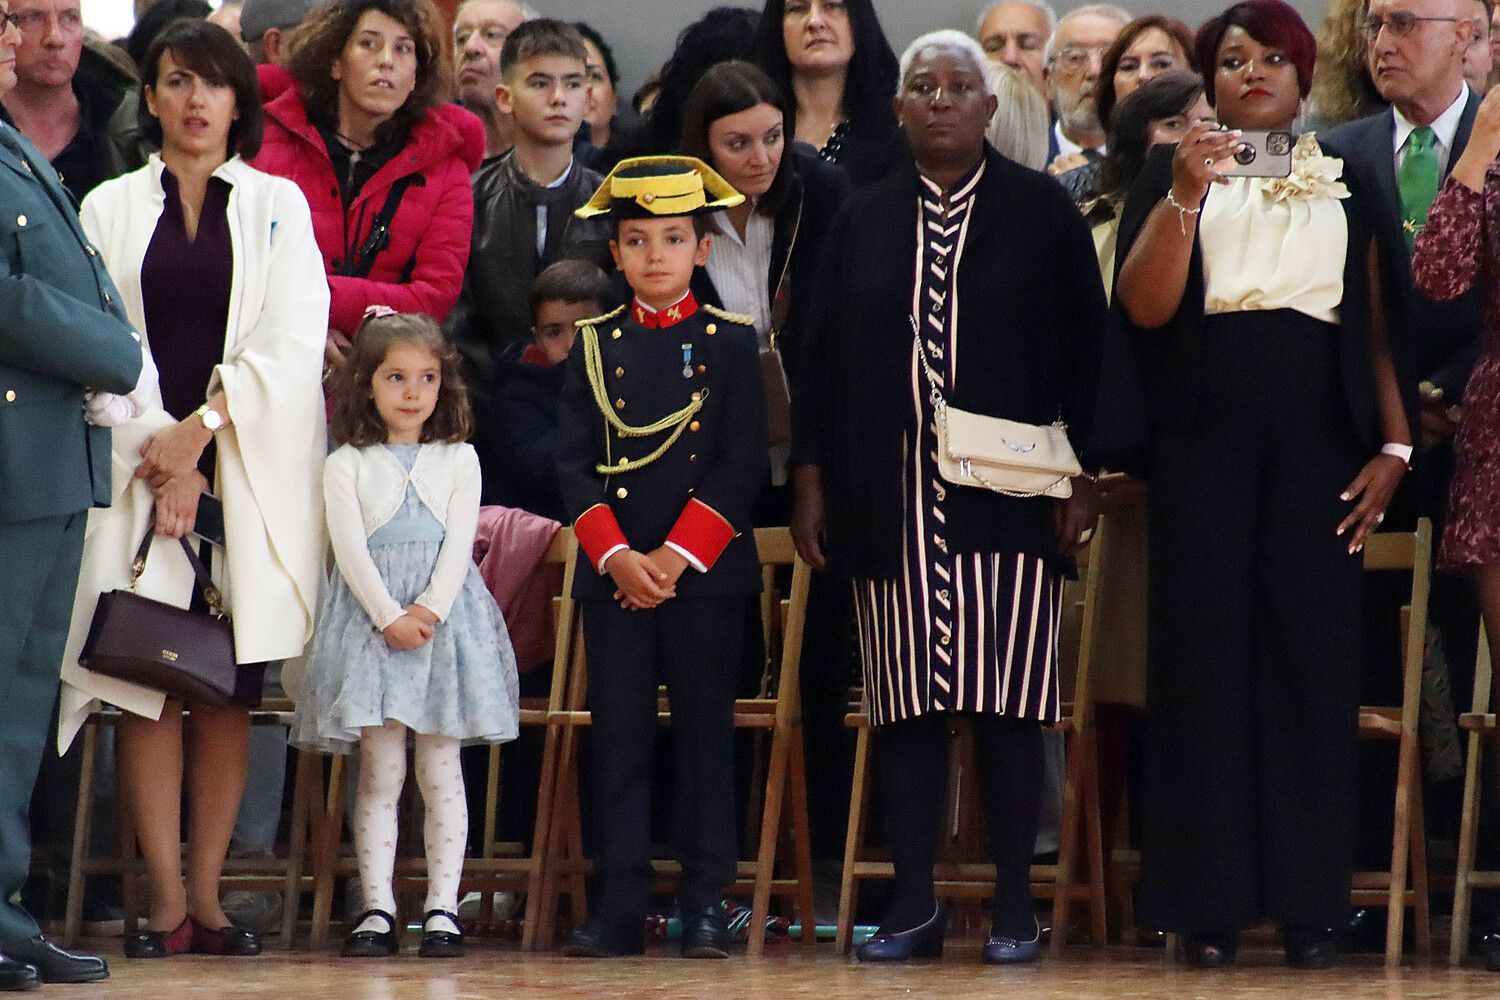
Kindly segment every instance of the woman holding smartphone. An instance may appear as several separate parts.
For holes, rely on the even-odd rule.
[[[1334,927],[1346,920],[1352,875],[1358,685],[1361,669],[1362,550],[1406,470],[1412,436],[1387,342],[1369,212],[1347,163],[1309,134],[1297,139],[1289,178],[1228,177],[1242,130],[1290,131],[1311,82],[1316,43],[1298,14],[1281,0],[1244,0],[1202,26],[1195,41],[1206,92],[1227,132],[1196,125],[1175,147],[1156,147],[1129,196],[1121,226],[1116,298],[1129,325],[1150,401],[1151,447],[1148,499],[1150,596],[1141,919],[1148,927],[1185,933],[1188,959],[1203,968],[1233,961],[1237,931],[1269,920],[1283,923],[1288,964],[1321,968],[1336,959]]]
[[[63,680],[60,739],[69,742],[96,698],[124,709],[118,736],[120,787],[149,870],[150,906],[145,929],[126,938],[125,955],[144,959],[183,952],[238,956],[259,953],[256,935],[232,925],[219,905],[218,884],[243,790],[249,729],[247,706],[185,705],[149,689],[94,674],[76,664],[100,592],[130,585],[133,554],[148,531],[157,536],[136,591],[182,608],[202,603],[191,567],[176,539],[194,534],[206,490],[222,501],[223,547],[198,541],[234,626],[235,654],[243,672],[300,654],[310,634],[323,574],[321,467],[326,441],[320,377],[329,295],[306,201],[293,183],[252,169],[242,161],[261,144],[262,114],[254,66],[236,40],[216,25],[188,19],[169,26],[152,46],[143,67],[140,125],[162,149],[141,169],[99,186],[81,208],[84,227],[102,255],[159,381],[145,380],[129,398],[95,397],[89,411],[97,422],[118,423],[113,437],[114,505],[91,513]],[[180,823],[184,777],[189,791],[187,879],[183,880]]]

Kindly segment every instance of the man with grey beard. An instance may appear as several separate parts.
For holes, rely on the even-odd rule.
[[[1093,97],[1100,73],[1103,55],[1131,18],[1125,10],[1110,4],[1091,4],[1069,12],[1058,23],[1047,50],[1045,73],[1047,92],[1056,120],[1053,131],[1053,154],[1102,154],[1106,139],[1104,127],[1099,121]]]

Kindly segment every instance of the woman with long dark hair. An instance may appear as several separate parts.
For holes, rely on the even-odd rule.
[[[903,159],[902,136],[891,105],[898,78],[898,61],[882,28],[872,0],[766,0],[752,56],[783,93],[791,96],[788,120],[791,136],[818,149],[821,157],[844,167],[855,190],[891,173]]]

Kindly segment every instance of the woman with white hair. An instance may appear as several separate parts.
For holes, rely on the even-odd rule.
[[[945,30],[916,40],[903,57],[895,109],[913,153],[893,175],[855,192],[832,226],[814,296],[810,340],[794,396],[794,537],[802,556],[815,566],[834,564],[853,579],[858,638],[876,743],[876,774],[884,800],[896,884],[879,932],[857,951],[864,962],[940,955],[945,921],[932,884],[938,825],[947,798],[949,725],[957,715],[971,719],[980,750],[979,775],[996,871],[991,933],[982,955],[990,963],[1032,962],[1041,949],[1028,886],[1042,790],[1042,725],[1058,719],[1057,636],[1065,562],[1095,518],[1096,493],[1090,477],[1059,475],[1052,497],[1004,495],[938,462],[957,411],[1041,426],[1062,420],[1086,470],[1106,306],[1089,232],[1067,196],[1051,178],[999,155],[984,139],[998,102],[986,75],[983,51],[969,37]]]

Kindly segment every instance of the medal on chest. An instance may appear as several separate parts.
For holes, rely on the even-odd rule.
[[[692,352],[693,348],[691,343],[682,343],[681,347],[683,354],[683,364],[682,373],[684,378],[689,379],[693,377],[694,373],[692,365]]]

